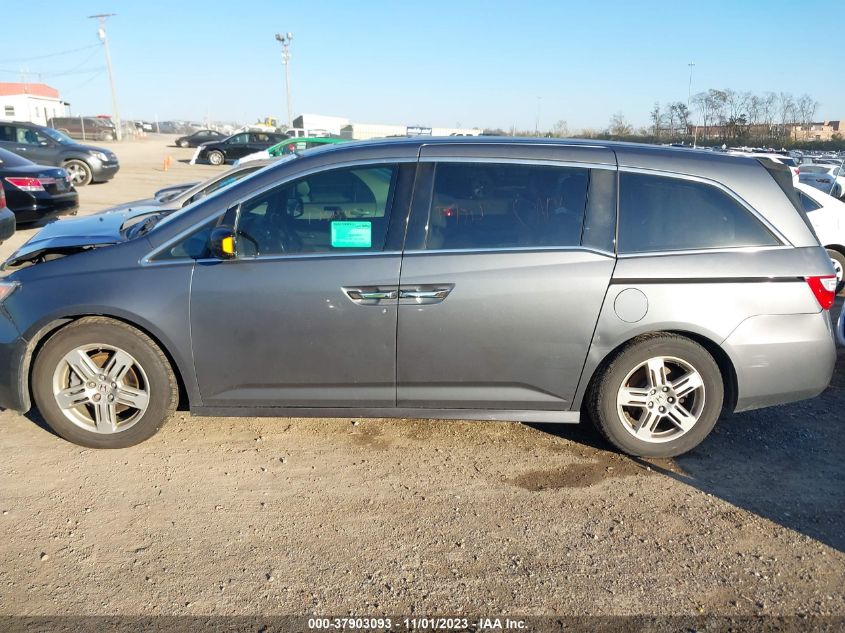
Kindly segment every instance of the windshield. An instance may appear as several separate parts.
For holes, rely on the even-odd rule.
[[[175,212],[169,213],[161,213],[155,216],[156,219],[154,223],[148,224],[144,233],[167,224],[177,218],[181,217],[184,213],[192,208],[195,202],[204,201],[214,198],[227,189],[231,182],[226,185],[228,186],[221,187],[207,196],[202,197]],[[256,170],[236,182],[244,182],[263,172],[264,170],[296,159],[298,155],[292,154],[276,160],[270,165]]]
[[[75,144],[75,142],[69,137],[63,133],[57,130],[50,128],[44,128],[40,129],[43,133],[59,143],[68,144]]]

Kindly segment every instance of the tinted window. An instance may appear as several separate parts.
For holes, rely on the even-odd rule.
[[[816,210],[822,207],[817,203],[811,198],[807,195],[802,192],[798,192],[798,196],[802,204],[804,211],[808,212]]]
[[[619,244],[619,251],[625,253],[774,245],[779,242],[738,202],[717,187],[708,184],[682,179],[630,173],[621,173],[620,178]]]
[[[575,246],[580,244],[590,173],[588,169],[582,168],[505,164],[442,163],[436,166],[426,245],[426,249],[472,249],[547,246]]]
[[[249,134],[243,133],[234,136],[228,139],[227,143],[232,144],[245,144],[249,142]]]
[[[353,251],[377,251],[383,249],[388,227],[388,210],[397,168],[390,166],[368,166],[323,171],[292,182],[242,203],[238,220],[238,251],[244,256]]]

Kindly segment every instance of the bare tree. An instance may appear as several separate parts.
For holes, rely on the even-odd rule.
[[[632,126],[627,122],[622,112],[616,112],[611,118],[608,129],[608,133],[613,136],[629,136],[632,134],[633,130]]]
[[[819,106],[819,102],[813,99],[808,95],[804,93],[797,101],[795,105],[795,110],[804,133],[804,138],[806,139],[812,125],[814,117]]]
[[[554,137],[561,138],[568,137],[570,133],[567,122],[564,120],[558,120],[552,127],[551,135]]]
[[[791,93],[780,92],[777,97],[777,108],[780,119],[780,136],[784,137],[788,135],[788,126],[795,123],[796,116],[795,112],[796,108],[794,98]]]
[[[659,102],[655,102],[654,106],[650,114],[650,117],[652,121],[652,132],[655,138],[660,138],[661,132],[661,126],[663,118],[661,107]]]
[[[684,102],[679,101],[670,105],[671,119],[677,123],[677,127],[683,129],[683,134],[687,134],[689,126],[690,112],[687,106]]]

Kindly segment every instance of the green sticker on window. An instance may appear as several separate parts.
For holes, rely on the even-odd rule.
[[[331,221],[331,246],[339,248],[370,248],[372,245],[372,225],[370,222],[348,221]]]

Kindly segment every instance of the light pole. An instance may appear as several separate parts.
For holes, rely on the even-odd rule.
[[[106,20],[111,17],[117,14],[98,14],[87,17],[93,19],[98,19],[100,24],[97,34],[99,39],[104,47],[108,75],[109,77],[112,101],[113,117],[116,129],[116,140],[120,141],[122,138],[121,122],[119,114],[115,86],[106,30]]]
[[[535,136],[539,136],[539,132],[540,110],[540,105],[542,97],[537,95],[537,104],[535,124]]]
[[[690,62],[692,63],[688,63],[689,70],[689,74],[688,95],[687,107],[689,110],[691,99],[691,90],[693,74],[693,68],[695,67],[695,63]]]
[[[289,128],[293,126],[292,115],[292,98],[290,84],[289,62],[290,56],[289,48],[293,35],[291,31],[283,34],[279,33],[275,33],[275,39],[281,43],[282,47],[282,59],[285,69],[285,79],[287,104],[288,126]]]

